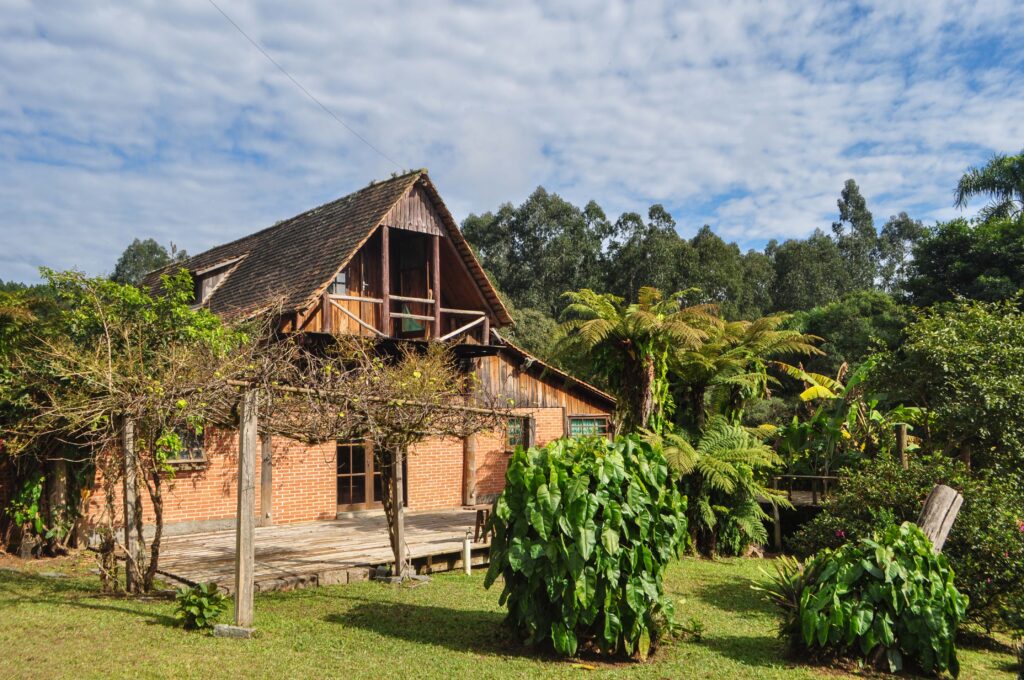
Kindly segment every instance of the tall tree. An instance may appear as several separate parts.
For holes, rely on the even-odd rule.
[[[897,215],[891,216],[882,229],[878,242],[879,283],[882,289],[890,293],[900,290],[905,283],[909,274],[910,258],[914,246],[927,232],[921,221],[911,219],[904,211]]]
[[[518,206],[504,204],[493,214],[471,215],[464,220],[462,227],[468,241],[474,246],[484,266],[493,276],[498,287],[516,306],[537,309],[549,315],[557,315],[562,307],[561,295],[564,291],[597,286],[602,278],[601,268],[602,244],[612,230],[599,206],[592,201],[582,210],[540,186],[524,203]]]
[[[993,218],[985,222],[973,224],[963,219],[957,219],[931,227],[914,246],[910,274],[905,286],[915,304],[924,306],[953,299],[958,296],[991,301],[1008,298],[1024,287],[1024,220]]]
[[[962,208],[973,198],[980,195],[988,195],[991,200],[980,212],[980,217],[985,220],[996,218],[1020,218],[1024,213],[1024,150],[1019,154],[1012,156],[996,153],[985,166],[970,168],[959,181],[955,195],[956,206]]]
[[[615,223],[612,238],[608,246],[606,277],[606,289],[625,299],[636,299],[643,287],[657,288],[661,290],[675,290],[687,287],[678,285],[681,279],[686,278],[696,268],[695,257],[692,247],[677,234],[675,220],[661,205],[655,204],[649,209],[647,222],[637,213],[623,213]]]
[[[726,318],[736,318],[739,312],[738,301],[742,295],[743,277],[743,264],[740,251],[736,243],[727,243],[712,232],[708,225],[704,225],[689,242],[697,262],[685,287],[698,287],[700,301],[717,305]]]
[[[833,235],[846,268],[846,289],[842,292],[870,289],[874,287],[878,268],[877,257],[878,235],[870,212],[856,182],[852,179],[847,179],[837,204],[839,211],[839,220],[832,224]]]
[[[187,251],[179,250],[172,244],[169,250],[151,238],[143,240],[135,238],[131,244],[123,251],[116,264],[110,279],[116,283],[139,286],[147,273],[163,267],[174,262],[182,262],[188,258]]]
[[[776,274],[774,262],[770,256],[763,252],[751,249],[742,256],[742,284],[739,291],[739,297],[736,303],[737,310],[735,318],[741,318],[750,319],[762,316],[773,308],[773,301],[772,297]]]
[[[835,242],[820,230],[816,230],[811,236],[803,240],[790,239],[780,245],[772,241],[766,249],[766,253],[775,262],[775,275],[772,299],[776,311],[793,311],[806,310],[836,300],[847,287],[847,278],[845,262]]]

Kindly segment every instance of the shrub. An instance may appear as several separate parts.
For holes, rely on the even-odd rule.
[[[804,582],[797,607],[784,609],[787,615],[782,629],[796,647],[845,655],[858,653],[874,663],[886,657],[890,671],[902,670],[904,657],[929,673],[949,672],[955,676],[960,672],[955,646],[956,630],[966,611],[968,598],[958,592],[953,582],[953,572],[944,556],[933,552],[932,544],[916,525],[906,522],[898,526],[894,525],[873,537],[851,542],[834,551],[824,550],[811,559],[801,575]]]
[[[212,627],[216,619],[227,607],[227,599],[215,583],[201,583],[189,588],[180,588],[176,596],[177,605],[175,615],[187,630],[197,630]]]
[[[541,449],[516,450],[507,469],[505,490],[496,501],[492,521],[496,534],[491,546],[491,564],[484,584],[489,588],[500,574],[505,582],[499,603],[508,607],[508,623],[527,644],[540,644],[549,639],[558,653],[572,657],[583,646],[608,654],[623,652],[644,658],[672,618],[672,604],[664,594],[662,580],[665,566],[678,551],[686,536],[685,500],[671,482],[667,463],[659,450],[635,437],[622,437],[611,443],[599,438],[559,440]]]
[[[960,463],[943,457],[913,459],[907,472],[891,459],[880,456],[845,476],[835,494],[825,501],[823,512],[796,532],[788,543],[797,555],[805,556],[824,548],[834,548],[853,540],[866,537],[894,523],[916,520],[924,501],[935,484],[947,484],[963,493],[964,501],[943,550],[954,570],[957,588],[971,598],[968,619],[990,630],[1001,623],[1001,612],[1012,600],[1024,600],[1024,489],[1017,478],[985,471],[972,474]]]

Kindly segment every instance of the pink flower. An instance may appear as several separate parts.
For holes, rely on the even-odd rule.
[[[1019,529],[1023,534],[1024,532],[1024,521],[1021,521],[1019,525]]]
[[[841,529],[835,531],[835,533],[836,537],[841,538],[845,538],[845,531]]]

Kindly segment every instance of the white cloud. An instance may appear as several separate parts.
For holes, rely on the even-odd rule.
[[[706,3],[416,3],[250,2],[219,0],[219,4],[290,72],[360,134],[404,167],[428,167],[457,217],[523,198],[540,183],[578,203],[595,198],[613,215],[662,201],[689,234],[704,220],[725,236],[747,242],[802,235],[831,223],[839,190],[847,176],[858,179],[879,221],[905,208],[924,220],[949,217],[953,184],[963,169],[995,151],[1017,151],[1024,139],[1024,50],[1014,32],[1024,18],[1024,9],[1015,2],[836,2],[816,7],[752,0]],[[151,236],[198,251],[362,186],[396,170],[303,96],[205,1],[121,4],[0,2],[0,278],[32,279],[39,264],[104,272],[133,236]]]

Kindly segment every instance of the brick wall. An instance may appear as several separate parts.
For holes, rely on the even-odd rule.
[[[419,443],[410,449],[407,466],[408,474],[408,509],[413,510],[446,509],[461,506],[462,500],[463,443],[461,439],[447,438],[434,438]]]
[[[236,507],[238,432],[208,430],[206,442],[206,463],[193,469],[180,469],[165,487],[165,525],[171,533],[177,524],[180,529],[202,530],[219,521],[224,522],[234,518]],[[336,514],[336,448],[333,442],[310,446],[280,437],[272,439],[272,511],[274,524],[281,524],[333,518]],[[452,438],[432,438],[412,447],[408,460],[408,506],[410,510],[449,509],[462,504],[463,442]],[[492,498],[503,489],[509,454],[506,450],[504,431],[477,434],[477,495],[484,500]],[[537,445],[543,445],[564,435],[563,408],[518,409],[516,413],[534,418]],[[103,508],[102,486],[97,483],[97,491],[90,500],[90,514],[98,518]],[[145,489],[141,487],[145,523],[152,523],[153,515]],[[257,517],[262,516],[259,462],[257,460],[256,479]],[[115,507],[121,512],[120,487],[116,490]]]
[[[216,521],[234,519],[237,506],[238,431],[207,430],[205,447],[206,463],[190,467],[177,467],[173,478],[167,478],[164,488],[164,522],[170,531],[174,525],[193,525],[197,530]],[[272,441],[273,474],[272,511],[275,524],[333,518],[336,513],[335,445],[331,443],[311,447],[280,437],[274,437]],[[96,491],[89,501],[89,516],[99,517],[103,511],[104,499],[101,482],[97,481]],[[144,522],[150,525],[153,521],[152,509],[146,489],[140,484]],[[255,478],[257,517],[262,516],[260,462],[257,458]],[[115,507],[118,514],[122,512],[121,489],[119,484],[115,491]]]
[[[477,496],[487,501],[503,491],[505,474],[511,453],[507,451],[504,432],[477,435],[476,457],[477,467]],[[535,428],[535,445],[542,446],[564,436],[564,410],[560,408],[539,408],[535,409],[517,409],[515,414],[533,417]]]
[[[334,518],[337,514],[336,463],[336,443],[328,442],[315,446],[309,446],[293,440],[275,437],[272,443],[272,487],[273,522],[277,524]]]

